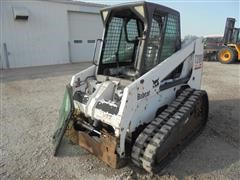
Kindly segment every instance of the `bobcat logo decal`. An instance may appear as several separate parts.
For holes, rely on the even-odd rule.
[[[155,80],[152,80],[153,84],[153,88],[157,87],[158,85],[159,87],[159,78]]]

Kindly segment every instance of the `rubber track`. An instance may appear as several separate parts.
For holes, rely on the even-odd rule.
[[[144,168],[147,172],[155,173],[156,169],[160,167],[153,167],[154,160],[156,155],[157,148],[167,139],[171,132],[177,124],[188,118],[190,114],[193,110],[200,97],[205,91],[190,89],[192,88],[188,88],[183,91],[169,106],[150,123],[140,134],[136,140],[133,146],[131,156],[133,163],[140,167]]]

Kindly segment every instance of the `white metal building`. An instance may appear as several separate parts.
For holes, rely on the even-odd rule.
[[[105,5],[66,0],[62,1],[58,0],[0,0],[0,13],[1,21],[0,30],[1,36],[0,40],[1,54],[1,67],[6,68],[12,68],[34,66],[69,63],[74,62],[82,62],[91,61],[93,56],[95,40],[101,38],[103,27],[99,11]]]

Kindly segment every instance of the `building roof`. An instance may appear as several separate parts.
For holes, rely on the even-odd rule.
[[[81,5],[87,6],[98,7],[102,8],[107,6],[108,5],[95,3],[91,3],[75,0],[40,0],[43,1],[48,1],[58,3],[70,4]]]

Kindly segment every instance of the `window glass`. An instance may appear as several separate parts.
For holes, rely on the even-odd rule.
[[[127,35],[129,36],[127,36],[129,41],[131,41],[135,40],[138,35],[137,22],[135,19],[130,19],[132,20],[128,21],[127,26]]]
[[[127,33],[127,37],[124,30],[122,33],[122,35],[119,48],[119,62],[131,62],[133,54],[134,48],[134,42],[127,42],[127,39],[125,38],[128,38],[128,41],[133,41],[138,35],[137,23],[135,19],[131,19],[127,24],[126,29]]]
[[[222,38],[220,37],[209,37],[205,39],[205,42],[208,43],[217,43],[221,42]]]
[[[103,51],[103,55],[102,62],[104,64],[111,63],[115,63],[118,56],[119,63],[120,62],[130,62],[133,60],[134,54],[134,41],[135,39],[138,35],[138,28],[136,19],[130,19],[127,23],[126,28],[126,32],[124,28],[125,21],[123,18],[113,17],[110,23],[109,23],[105,44]]]
[[[103,58],[102,62],[105,63],[114,63],[116,60],[116,55],[115,55],[118,49],[119,39],[120,39],[121,31],[123,24],[123,19],[115,17],[114,17],[109,24],[107,33],[105,41],[105,46],[103,52]]]
[[[177,17],[173,15],[169,14],[167,22],[165,35],[163,44],[162,49],[160,61],[161,62],[173,54],[176,50],[177,44],[179,42],[177,42],[180,36],[178,28],[178,24]]]
[[[166,17],[164,17],[157,12],[159,11],[156,11],[153,16],[150,32],[150,33],[147,45],[145,58],[144,65],[144,70],[145,72],[151,69],[158,64],[158,53],[160,48],[161,36],[161,32],[163,27],[164,19]]]

